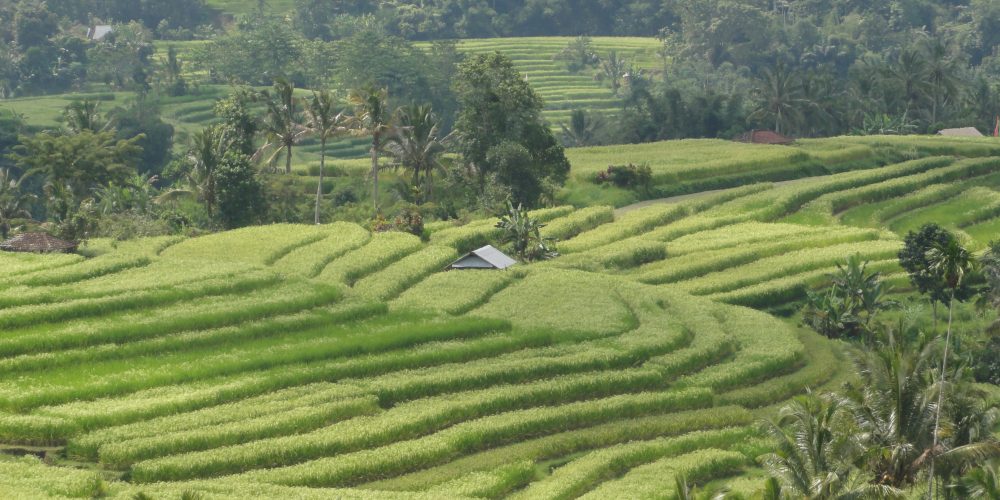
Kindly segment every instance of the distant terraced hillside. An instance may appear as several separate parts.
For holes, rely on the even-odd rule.
[[[607,86],[595,80],[596,71],[592,69],[576,74],[570,73],[563,63],[552,59],[573,39],[566,37],[465,40],[458,42],[461,51],[472,54],[497,50],[510,56],[528,80],[544,99],[546,107],[543,115],[556,130],[559,124],[567,121],[572,109],[585,109],[607,116],[614,114],[621,102]],[[24,116],[27,123],[36,127],[49,128],[58,127],[64,107],[75,99],[101,99],[104,111],[122,105],[135,94],[128,92],[106,92],[96,85],[90,92],[0,101],[0,107],[8,108]],[[215,100],[225,95],[229,90],[227,86],[201,83],[192,95],[174,98],[160,97],[164,118],[180,131],[181,139],[213,122],[212,106]],[[660,45],[655,39],[598,37],[594,41],[594,47],[600,55],[605,56],[612,50],[632,61],[640,68],[654,69],[659,66],[657,51]],[[333,157],[348,159],[365,157],[368,143],[363,137],[331,143],[329,154]],[[308,140],[296,155],[296,162],[301,169],[318,162],[319,144]],[[163,57],[168,46],[176,47],[182,62],[193,49],[206,42],[174,42],[157,42],[158,57]],[[204,76],[195,72],[188,75],[196,82]]]
[[[608,87],[595,80],[596,71],[592,68],[575,74],[568,71],[564,63],[553,59],[574,39],[566,37],[533,37],[529,38],[514,38],[463,40],[459,42],[459,49],[466,53],[474,54],[498,51],[510,57],[526,79],[545,100],[545,111],[543,116],[553,124],[567,122],[572,109],[584,109],[608,116],[620,108],[621,102]],[[596,37],[592,39],[594,50],[603,58],[613,51],[633,63],[637,69],[653,70],[662,66],[658,52],[662,45],[653,38]]]

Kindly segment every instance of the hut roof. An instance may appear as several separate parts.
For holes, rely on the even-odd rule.
[[[936,135],[958,137],[985,137],[976,127],[965,127],[963,128],[944,129],[938,132]]]
[[[736,140],[739,142],[758,144],[785,145],[793,144],[794,139],[788,137],[770,130],[754,130],[738,136]]]
[[[45,233],[22,233],[0,244],[0,250],[11,252],[55,253],[68,253],[76,250],[77,244],[59,239]]]
[[[500,270],[508,268],[516,264],[516,261],[499,250],[492,246],[488,245],[471,252],[462,257],[449,266],[449,269],[496,269]]]
[[[97,41],[101,40],[114,31],[113,26],[109,25],[96,25],[89,28],[87,34],[87,38],[91,40]]]

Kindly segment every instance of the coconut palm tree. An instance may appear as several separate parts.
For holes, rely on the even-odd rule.
[[[28,203],[35,198],[34,195],[27,194],[20,192],[20,180],[14,178],[9,169],[0,169],[0,235],[4,240],[8,237],[11,227],[11,222],[15,219],[26,218],[30,218],[31,215],[27,208]]]
[[[338,110],[336,98],[328,91],[324,90],[318,93],[314,91],[306,109],[307,129],[312,135],[319,138],[321,144],[319,178],[317,189],[315,207],[315,224],[320,224],[320,211],[325,167],[326,149],[328,140],[345,133],[349,130],[352,120],[346,113]]]
[[[386,140],[396,134],[398,130],[393,119],[393,114],[389,108],[387,88],[377,87],[371,84],[351,91],[349,101],[355,107],[356,133],[367,136],[371,136],[372,140],[370,149],[371,163],[371,174],[373,181],[373,195],[374,217],[380,213],[378,179],[379,167],[378,162],[380,153],[385,146]]]
[[[272,169],[281,154],[285,154],[285,173],[290,174],[291,170],[293,147],[299,143],[308,133],[307,129],[301,125],[301,116],[296,109],[297,100],[294,96],[294,87],[287,79],[280,79],[275,82],[273,92],[264,91],[263,95],[267,110],[261,125],[267,136],[267,141],[256,153],[255,160],[259,160],[270,151],[267,163]]]
[[[420,189],[422,176],[429,196],[433,196],[433,173],[441,167],[441,156],[447,149],[447,144],[451,141],[452,135],[440,138],[440,121],[430,106],[414,105],[400,108],[395,116],[398,127],[398,133],[390,138],[384,149],[408,170],[412,171],[414,188]]]
[[[975,268],[975,260],[971,253],[961,245],[957,239],[953,238],[943,243],[936,243],[927,253],[927,259],[930,266],[929,270],[945,284],[945,288],[949,290],[949,305],[947,331],[945,341],[939,380],[938,396],[933,434],[933,445],[930,457],[930,477],[934,477],[935,456],[939,443],[940,418],[947,384],[947,366],[952,334],[954,303],[957,289],[964,284],[966,277]],[[931,481],[929,495],[933,494],[933,481]]]
[[[804,95],[801,79],[798,74],[790,70],[783,64],[779,63],[772,69],[765,69],[756,91],[759,102],[758,107],[750,116],[751,119],[773,119],[776,133],[788,133],[796,124],[800,123],[807,108],[813,104]]]
[[[851,461],[861,453],[855,441],[835,431],[835,421],[842,410],[842,401],[832,396],[810,396],[798,397],[779,411],[779,421],[769,420],[764,423],[764,430],[776,441],[776,452],[766,457],[764,462],[769,471],[780,483],[784,492],[794,492],[794,497],[806,499],[891,498],[901,497],[901,491],[889,486],[853,481],[851,477],[853,472]]]
[[[210,126],[192,136],[192,146],[186,157],[189,168],[184,174],[187,188],[174,188],[165,192],[155,199],[158,203],[179,198],[192,198],[204,203],[209,218],[213,217],[216,203],[217,185],[217,169],[230,146],[231,142],[220,126]]]
[[[854,360],[860,381],[846,388],[844,401],[859,431],[859,438],[867,449],[867,467],[874,476],[874,483],[897,487],[911,484],[925,464],[932,446],[930,435],[934,422],[934,407],[928,389],[932,384],[932,378],[929,374],[933,371],[934,347],[930,342],[922,339],[915,345],[905,346],[889,331],[885,344],[857,355]]]
[[[81,101],[74,101],[64,109],[63,116],[66,127],[72,134],[78,134],[84,131],[97,132],[105,131],[111,127],[111,121],[102,118],[99,111],[100,107],[100,103],[95,101],[87,100]]]
[[[928,66],[924,55],[920,50],[911,49],[901,52],[896,61],[888,69],[883,76],[887,82],[898,90],[897,97],[903,99],[905,107],[904,113],[908,114],[913,110],[914,106],[927,96],[930,91],[927,78]]]
[[[608,81],[615,96],[618,96],[622,85],[622,81],[628,71],[629,63],[627,59],[619,56],[616,51],[610,51],[607,57],[600,60],[599,67],[599,77]]]
[[[962,480],[959,486],[960,493],[966,498],[978,500],[991,500],[1000,498],[1000,462],[994,461],[970,472]]]
[[[931,124],[936,126],[940,107],[954,99],[959,93],[960,82],[959,77],[961,66],[958,60],[950,56],[948,47],[939,39],[933,39],[928,41],[925,48],[926,66],[927,90],[932,102]]]

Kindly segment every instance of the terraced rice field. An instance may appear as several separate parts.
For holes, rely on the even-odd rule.
[[[570,37],[527,37],[523,38],[512,38],[465,40],[459,42],[459,50],[467,54],[477,54],[498,51],[510,57],[519,71],[545,101],[543,117],[557,127],[559,123],[567,123],[572,109],[584,109],[609,118],[621,107],[621,99],[614,95],[609,86],[602,84],[594,78],[598,73],[592,68],[576,73],[570,73],[563,62],[553,59],[574,39]],[[654,38],[614,37],[593,37],[593,50],[602,58],[614,51],[641,69],[652,70],[663,67],[658,52],[662,45]]]
[[[696,483],[726,484],[749,495],[763,487],[756,458],[769,448],[754,421],[795,394],[836,383],[847,375],[839,346],[760,310],[788,307],[850,255],[858,253],[892,276],[903,227],[931,220],[952,224],[975,249],[997,237],[998,214],[985,208],[995,197],[1000,158],[927,151],[923,157],[778,184],[754,184],[629,210],[561,207],[537,211],[563,256],[503,272],[441,272],[459,253],[496,239],[495,220],[433,224],[429,241],[398,233],[373,234],[353,224],[265,226],[194,238],[160,238],[116,244],[94,240],[83,251],[89,257],[0,255],[0,329],[0,441],[7,450],[46,455],[47,460],[0,458],[0,489],[21,496],[154,496],[325,498],[635,498],[671,490],[679,473]]]

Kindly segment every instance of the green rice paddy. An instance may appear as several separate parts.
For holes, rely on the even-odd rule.
[[[712,180],[764,166],[797,171],[795,182],[753,183],[626,209],[559,207],[538,212],[562,257],[505,271],[443,271],[459,253],[496,239],[493,220],[435,224],[429,242],[399,233],[373,234],[353,224],[262,226],[194,238],[158,238],[115,245],[96,239],[82,249],[87,257],[0,255],[0,326],[0,441],[5,449],[45,455],[48,459],[0,458],[0,488],[16,497],[153,496],[324,498],[617,498],[669,490],[672,478],[682,473],[693,482],[731,485],[751,494],[763,487],[755,457],[769,450],[753,422],[786,399],[848,377],[840,346],[768,313],[794,304],[850,254],[860,254],[891,276],[901,272],[894,258],[906,230],[934,221],[955,229],[977,251],[1000,235],[996,174],[1000,169],[989,142],[842,138],[785,149],[693,141],[572,153],[575,165],[644,157],[656,160],[657,175]],[[820,153],[838,142],[867,150],[851,163]],[[894,150],[922,151],[914,161]]]

